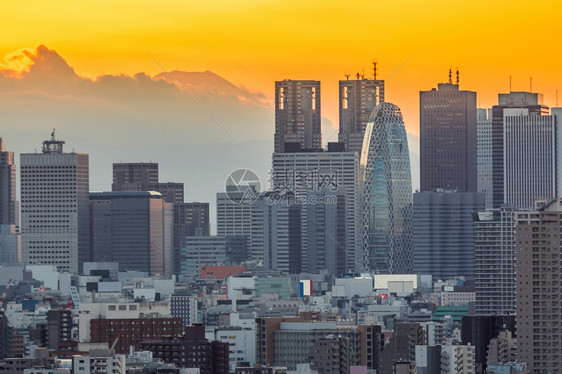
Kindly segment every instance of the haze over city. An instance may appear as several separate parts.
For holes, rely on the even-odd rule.
[[[162,179],[190,182],[185,195],[191,200],[212,201],[212,192],[221,188],[228,173],[239,167],[255,169],[262,179],[267,179],[274,126],[273,99],[274,81],[286,79],[311,79],[321,81],[323,142],[337,141],[338,115],[338,81],[358,74],[373,78],[373,60],[378,62],[377,78],[386,80],[386,99],[401,106],[410,140],[414,188],[418,187],[419,90],[428,90],[447,80],[448,68],[460,71],[460,88],[478,92],[478,107],[490,107],[497,102],[497,93],[511,90],[529,90],[532,76],[532,91],[544,93],[545,103],[554,107],[561,78],[558,66],[557,2],[459,2],[452,5],[449,1],[387,3],[362,1],[350,2],[277,2],[242,1],[232,5],[217,1],[201,3],[186,1],[85,2],[57,1],[48,4],[34,2],[3,4],[2,34],[11,36],[0,44],[0,55],[4,56],[0,91],[2,95],[2,136],[15,153],[34,152],[54,127],[71,148],[91,154],[91,189],[109,190],[111,162],[138,160],[160,162]],[[200,164],[202,158],[213,167],[213,174]],[[194,102],[190,95],[199,102],[218,124]],[[173,86],[181,82],[189,94]],[[249,151],[251,157],[234,142],[233,138]],[[167,74],[174,71],[188,72],[184,74]]]

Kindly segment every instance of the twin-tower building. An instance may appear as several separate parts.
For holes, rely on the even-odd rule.
[[[339,81],[339,124],[338,141],[330,142],[331,136],[323,143],[321,129],[321,103],[320,82],[287,80],[275,82],[275,139],[273,159],[273,189],[285,188],[302,197],[305,207],[301,218],[302,248],[300,255],[307,271],[315,271],[318,263],[333,264],[325,266],[334,274],[357,271],[371,271],[379,273],[408,273],[412,271],[412,189],[409,154],[406,132],[400,109],[395,105],[385,102],[384,80],[370,79],[358,75],[356,79]],[[321,192],[339,195],[343,218],[338,220],[337,211],[331,212],[328,199],[321,209],[309,200],[312,194]]]

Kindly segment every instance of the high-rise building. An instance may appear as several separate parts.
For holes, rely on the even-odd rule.
[[[477,192],[477,143],[476,92],[459,90],[458,79],[457,84],[453,84],[450,77],[449,83],[438,84],[438,88],[420,92],[420,157],[421,191],[433,191],[437,189],[457,190],[461,192]]]
[[[550,199],[562,196],[562,156],[561,152],[562,142],[562,108],[552,109],[552,115],[531,114],[529,108],[506,108],[503,111],[504,119],[504,203],[519,208],[532,208],[535,199]]]
[[[63,153],[64,141],[56,139],[54,130],[50,139],[43,142],[42,153],[21,154],[21,217],[22,251],[23,262],[30,264],[43,264],[56,265],[60,271],[79,272],[82,263],[90,260],[89,247],[89,160],[87,154],[75,153]]]
[[[339,264],[349,271],[360,269],[361,257],[361,239],[360,225],[357,220],[359,181],[358,155],[354,152],[329,152],[274,153],[271,178],[273,190],[278,191],[288,190],[294,193],[297,200],[311,202],[307,198],[314,198],[314,204],[324,204],[333,203],[333,196],[345,194],[345,201],[338,200],[341,208],[341,204],[345,204],[345,233],[334,232],[327,229],[323,231],[327,239],[333,242],[344,239],[345,243],[338,242],[337,246],[343,245],[345,249],[345,264]],[[311,207],[303,210],[302,237],[303,243],[302,250],[306,255],[309,243],[307,210],[316,209]],[[323,191],[328,191],[325,197],[332,196],[329,198],[317,199],[319,193],[323,194]],[[327,259],[328,263],[335,263],[337,259]],[[337,227],[340,231],[343,227],[341,221]],[[320,209],[328,210],[332,207],[318,207]],[[315,230],[322,230],[322,226],[317,226]],[[305,266],[302,271],[308,271]]]
[[[133,270],[144,271],[169,277],[173,274],[173,204],[165,202],[161,194],[157,192],[95,192],[90,194],[91,239],[91,251],[94,262],[119,262],[119,270]]]
[[[321,119],[320,81],[285,80],[275,82],[275,138],[274,152],[279,153],[290,151],[313,150],[318,150],[322,148]]]
[[[345,150],[349,152],[357,152],[360,156],[363,143],[364,133],[371,114],[376,105],[384,101],[384,80],[368,79],[359,77],[355,80],[344,80],[339,82],[339,141],[345,143]]]
[[[266,192],[261,194],[257,200],[252,203],[252,215],[251,246],[252,260],[263,260],[263,267],[291,274],[301,273],[304,259],[302,248],[302,205],[295,202],[295,195],[291,192]]]
[[[542,105],[543,99],[543,95],[538,93],[522,92],[511,92],[508,94],[498,94],[498,105],[492,107],[492,192],[493,208],[498,208],[505,203],[505,189],[504,182],[505,178],[504,171],[505,166],[504,161],[504,120],[505,116],[504,111],[507,109],[527,109],[529,115],[535,115],[548,114],[548,107]]]
[[[347,271],[346,254],[346,192],[343,188],[338,191],[330,191],[326,189],[318,191],[307,191],[307,204],[303,206],[306,216],[306,268],[309,273],[318,273],[322,270],[327,270],[329,274],[338,275]]]
[[[15,225],[19,224],[16,220],[17,215],[16,208],[16,167],[14,161],[14,153],[7,151],[3,140],[0,136],[0,225]]]
[[[216,194],[217,226],[217,236],[222,236],[245,235],[250,239],[251,229],[251,202],[236,197],[241,197],[245,192],[231,191],[226,192],[220,192]]]
[[[158,163],[113,163],[113,178],[112,191],[150,191],[149,186],[158,184]]]
[[[197,202],[187,202],[189,203],[177,204],[175,206],[175,225],[183,225],[185,226],[180,228],[181,237],[190,236],[208,236],[210,233],[209,208],[209,203]]]
[[[163,183],[149,184],[147,191],[156,191],[161,193],[163,198],[167,203],[178,204],[182,204],[184,201],[184,184],[177,182],[165,182]]]
[[[21,261],[21,244],[19,230],[18,208],[16,198],[16,170],[13,152],[8,152],[2,139],[0,136],[0,263],[13,263]]]
[[[518,360],[529,364],[529,370],[534,373],[562,373],[562,309],[561,305],[562,249],[560,238],[562,234],[562,198],[551,201],[536,201],[535,210],[530,212],[518,212],[515,217],[516,287],[516,297],[517,341],[518,339],[517,354]]]
[[[363,240],[363,268],[378,273],[405,274],[413,271],[412,224],[412,189],[409,152],[406,131],[400,110],[396,105],[389,103],[381,103],[374,110],[366,129],[360,164],[361,180],[363,184],[362,198]]]
[[[179,275],[181,264],[181,249],[186,236],[206,236],[210,235],[209,208],[209,203],[201,203],[197,202],[185,203],[174,203],[174,273]]]
[[[474,236],[472,212],[485,209],[485,195],[481,193],[448,191],[439,190],[435,192],[418,192],[413,195],[413,236],[414,260],[413,269],[415,274],[431,274],[434,279],[440,279],[444,280],[459,276],[474,278]]]
[[[515,233],[514,222],[514,208],[503,207],[499,209],[494,209],[481,212],[473,212],[474,222],[474,255],[475,301],[475,313],[481,315],[490,315],[494,314],[501,315],[510,314],[515,311],[515,260],[514,237]]]
[[[492,179],[492,113],[491,109],[479,109],[477,111],[477,191],[486,194],[486,208],[490,210],[493,206]]]

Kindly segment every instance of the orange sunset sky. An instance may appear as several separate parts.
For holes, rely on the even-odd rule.
[[[295,1],[211,0],[203,1],[173,0],[161,1],[99,0],[93,1],[29,0],[5,2],[0,6],[2,14],[0,56],[7,56],[20,49],[35,49],[40,43],[58,52],[79,75],[92,78],[105,74],[134,74],[142,71],[151,76],[163,72],[150,55],[168,70],[199,71],[209,70],[251,91],[262,92],[272,101],[274,81],[285,79],[313,79],[322,81],[322,112],[326,119],[324,141],[332,134],[325,131],[338,125],[337,82],[347,73],[363,72],[371,78],[373,58],[379,62],[379,78],[387,80],[387,99],[403,109],[408,132],[418,134],[418,103],[420,90],[427,90],[446,80],[449,67],[460,69],[461,89],[477,91],[480,107],[488,107],[496,103],[497,93],[509,91],[509,76],[512,76],[512,90],[528,90],[532,76],[532,91],[543,92],[546,105],[556,106],[556,91],[562,88],[560,20],[562,5],[559,1],[484,1],[480,0],[434,1],[405,0],[385,1]],[[3,65],[13,67],[17,63],[6,58]]]

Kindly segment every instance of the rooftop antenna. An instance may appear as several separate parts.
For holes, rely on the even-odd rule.
[[[54,141],[55,139],[55,130],[53,127],[53,130],[51,134],[51,140]]]
[[[346,78],[346,80],[349,80],[350,74],[344,74],[344,75]]]
[[[450,84],[452,84],[452,70],[451,68],[449,69],[448,82]]]
[[[532,75],[530,78],[530,92],[532,92]]]
[[[556,107],[558,107],[558,90],[556,90]]]
[[[512,91],[512,78],[510,74],[509,79],[509,90],[511,94]]]
[[[359,80],[360,78],[360,74],[358,71],[356,74],[356,79]]]
[[[364,79],[365,75],[364,71],[364,67],[361,75],[361,79]]]
[[[377,63],[374,59],[372,62],[373,66],[373,75],[374,73],[373,78],[375,80],[377,80]]]
[[[457,67],[456,74],[456,84],[459,85],[460,79],[459,75],[459,71]]]

